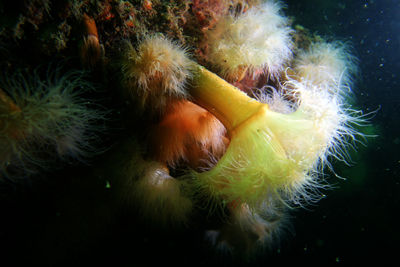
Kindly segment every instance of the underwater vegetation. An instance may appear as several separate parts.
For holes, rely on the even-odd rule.
[[[290,210],[318,202],[324,195],[322,190],[329,187],[324,170],[333,171],[331,159],[350,163],[348,150],[353,148],[359,137],[365,137],[354,127],[365,124],[366,116],[352,107],[352,88],[359,75],[358,60],[351,43],[331,37],[311,36],[304,28],[291,25],[291,19],[285,16],[283,0],[256,1],[60,1],[31,1],[21,10],[11,9],[0,25],[0,42],[35,43],[29,50],[36,56],[22,63],[33,67],[29,69],[13,68],[22,62],[12,45],[5,48],[0,57],[10,67],[0,75],[0,181],[4,183],[25,182],[76,166],[89,164],[91,170],[87,178],[105,182],[109,200],[101,216],[108,224],[112,219],[103,213],[111,211],[110,205],[125,208],[150,227],[167,231],[195,227],[200,213],[205,221],[216,216],[219,224],[203,231],[204,239],[217,251],[235,260],[250,261],[256,253],[278,247],[282,237],[293,231],[290,225]],[[51,56],[73,68],[63,73],[61,65],[49,64],[39,67],[33,63],[38,58],[48,62]],[[114,142],[111,149],[105,149],[100,137],[108,134]],[[90,188],[92,198],[104,197],[103,192],[97,196],[86,180],[83,188]],[[105,97],[101,105],[89,99],[93,95]],[[41,34],[25,33],[31,26]],[[107,90],[103,93],[93,89],[99,85]],[[86,223],[86,215],[82,215],[82,226]],[[81,197],[73,199],[73,203],[81,201]],[[59,260],[56,252],[54,262]]]

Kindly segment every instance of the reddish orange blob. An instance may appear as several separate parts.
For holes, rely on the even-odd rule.
[[[147,10],[151,10],[152,8],[152,2],[150,0],[146,0],[145,2],[144,0],[143,7],[143,8]]]
[[[98,39],[98,33],[95,21],[94,20],[94,19],[86,14],[84,14],[82,21],[82,36],[91,35],[93,35],[97,37]]]
[[[19,113],[22,111],[21,110],[7,94],[0,88],[0,114],[14,114]],[[0,130],[3,131],[6,129],[10,133],[9,136],[16,140],[20,140],[24,139],[26,134],[20,130],[18,126],[13,123],[8,123],[7,124],[5,120],[1,120],[3,121],[0,121]]]
[[[21,110],[20,108],[16,106],[14,102],[10,99],[4,91],[0,88],[0,105],[1,109],[0,110],[1,114],[5,113],[6,111],[11,112],[20,112]]]
[[[173,167],[179,164],[179,162],[186,162],[192,168],[197,168],[205,165],[201,159],[208,158],[207,150],[211,152],[216,156],[222,156],[226,148],[225,128],[222,125],[212,114],[189,101],[179,101],[170,103],[169,108],[159,124],[151,126],[149,136],[149,144],[151,144],[153,156],[159,161]]]

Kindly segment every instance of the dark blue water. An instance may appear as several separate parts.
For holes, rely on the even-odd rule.
[[[337,258],[342,263],[372,262],[376,263],[397,262],[391,253],[380,246],[400,248],[397,241],[400,237],[400,232],[396,225],[396,214],[399,209],[400,187],[400,144],[399,140],[400,74],[400,1],[393,0],[349,1],[287,1],[289,7],[286,13],[295,16],[295,22],[321,35],[342,37],[353,42],[359,58],[363,78],[353,88],[358,101],[356,106],[366,112],[378,110],[371,120],[373,126],[368,129],[364,128],[367,133],[380,135],[376,138],[368,138],[367,148],[359,147],[358,153],[352,155],[357,163],[351,168],[336,163],[335,167],[338,173],[346,177],[346,181],[331,177],[330,182],[338,181],[339,188],[327,193],[329,197],[319,203],[314,212],[306,213],[300,211],[296,225],[297,235],[296,242],[302,239],[306,251],[300,253],[299,248],[295,248],[300,258],[305,257],[309,262],[334,263]]]

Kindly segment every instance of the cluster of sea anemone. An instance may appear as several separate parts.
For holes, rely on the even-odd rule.
[[[120,69],[123,85],[142,109],[158,113],[159,119],[149,130],[146,148],[131,150],[124,161],[120,162],[114,180],[120,200],[140,205],[143,217],[166,224],[187,224],[196,207],[208,208],[210,213],[218,212],[226,223],[224,228],[207,231],[208,238],[221,249],[231,251],[243,245],[244,254],[249,255],[254,248],[268,244],[287,226],[287,210],[296,205],[304,205],[318,201],[321,197],[320,189],[326,186],[323,171],[332,157],[347,162],[347,148],[352,145],[358,133],[351,125],[363,121],[357,110],[352,110],[348,102],[352,84],[358,75],[357,59],[352,52],[350,45],[339,41],[321,41],[314,43],[306,50],[292,51],[291,30],[287,25],[287,19],[283,14],[281,1],[266,1],[263,5],[232,14],[221,20],[208,34],[209,49],[208,56],[220,76],[216,75],[190,59],[186,48],[160,35],[147,36],[134,45],[128,40],[121,44],[121,56],[115,66]],[[276,87],[267,86],[253,91],[252,98],[226,81],[238,82],[247,72],[254,80],[261,74],[276,81]],[[171,171],[178,175],[170,176]]]
[[[360,134],[351,126],[363,122],[363,116],[348,103],[352,85],[358,74],[357,59],[348,43],[325,40],[312,43],[308,49],[293,51],[292,30],[282,10],[284,6],[281,1],[267,0],[263,4],[228,14],[205,34],[207,49],[205,61],[211,63],[216,74],[195,62],[187,47],[160,34],[147,35],[134,42],[128,39],[120,42],[118,55],[112,64],[118,72],[127,100],[136,103],[140,114],[148,117],[149,125],[145,130],[145,140],[133,136],[112,156],[107,168],[111,169],[109,181],[116,200],[137,207],[144,219],[163,226],[190,225],[193,212],[201,208],[220,215],[224,225],[219,229],[210,229],[205,235],[218,249],[249,255],[257,248],[271,244],[288,225],[288,210],[295,206],[317,202],[321,197],[320,189],[329,186],[324,180],[324,167],[332,168],[329,160],[333,158],[348,162],[347,150]],[[100,126],[96,123],[104,114],[98,108],[92,109],[88,101],[79,97],[83,92],[93,87],[80,71],[71,71],[61,76],[59,68],[48,72],[45,82],[38,75],[23,71],[2,75],[0,86],[0,179],[21,179],[47,168],[56,158],[85,160],[88,156],[100,152],[90,144]],[[93,68],[101,54],[97,32],[90,17],[84,16],[85,25],[90,29],[80,45],[81,61]],[[240,82],[245,75],[254,80],[262,76],[274,83],[251,91],[251,97],[228,82]]]

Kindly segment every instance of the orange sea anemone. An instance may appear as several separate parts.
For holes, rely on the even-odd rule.
[[[171,102],[164,115],[159,123],[151,127],[150,133],[148,138],[152,153],[156,159],[174,168],[179,164],[187,164],[194,169],[205,165],[200,161],[208,159],[210,154],[216,157],[222,156],[226,149],[228,140],[225,136],[226,131],[224,126],[212,114],[200,107],[186,100]]]
[[[79,53],[79,57],[83,66],[87,68],[94,68],[99,61],[101,56],[101,50],[99,42],[99,38],[97,29],[96,24],[93,18],[88,16],[87,14],[84,14],[82,21],[81,30],[82,30],[81,39],[79,42],[78,47]]]

